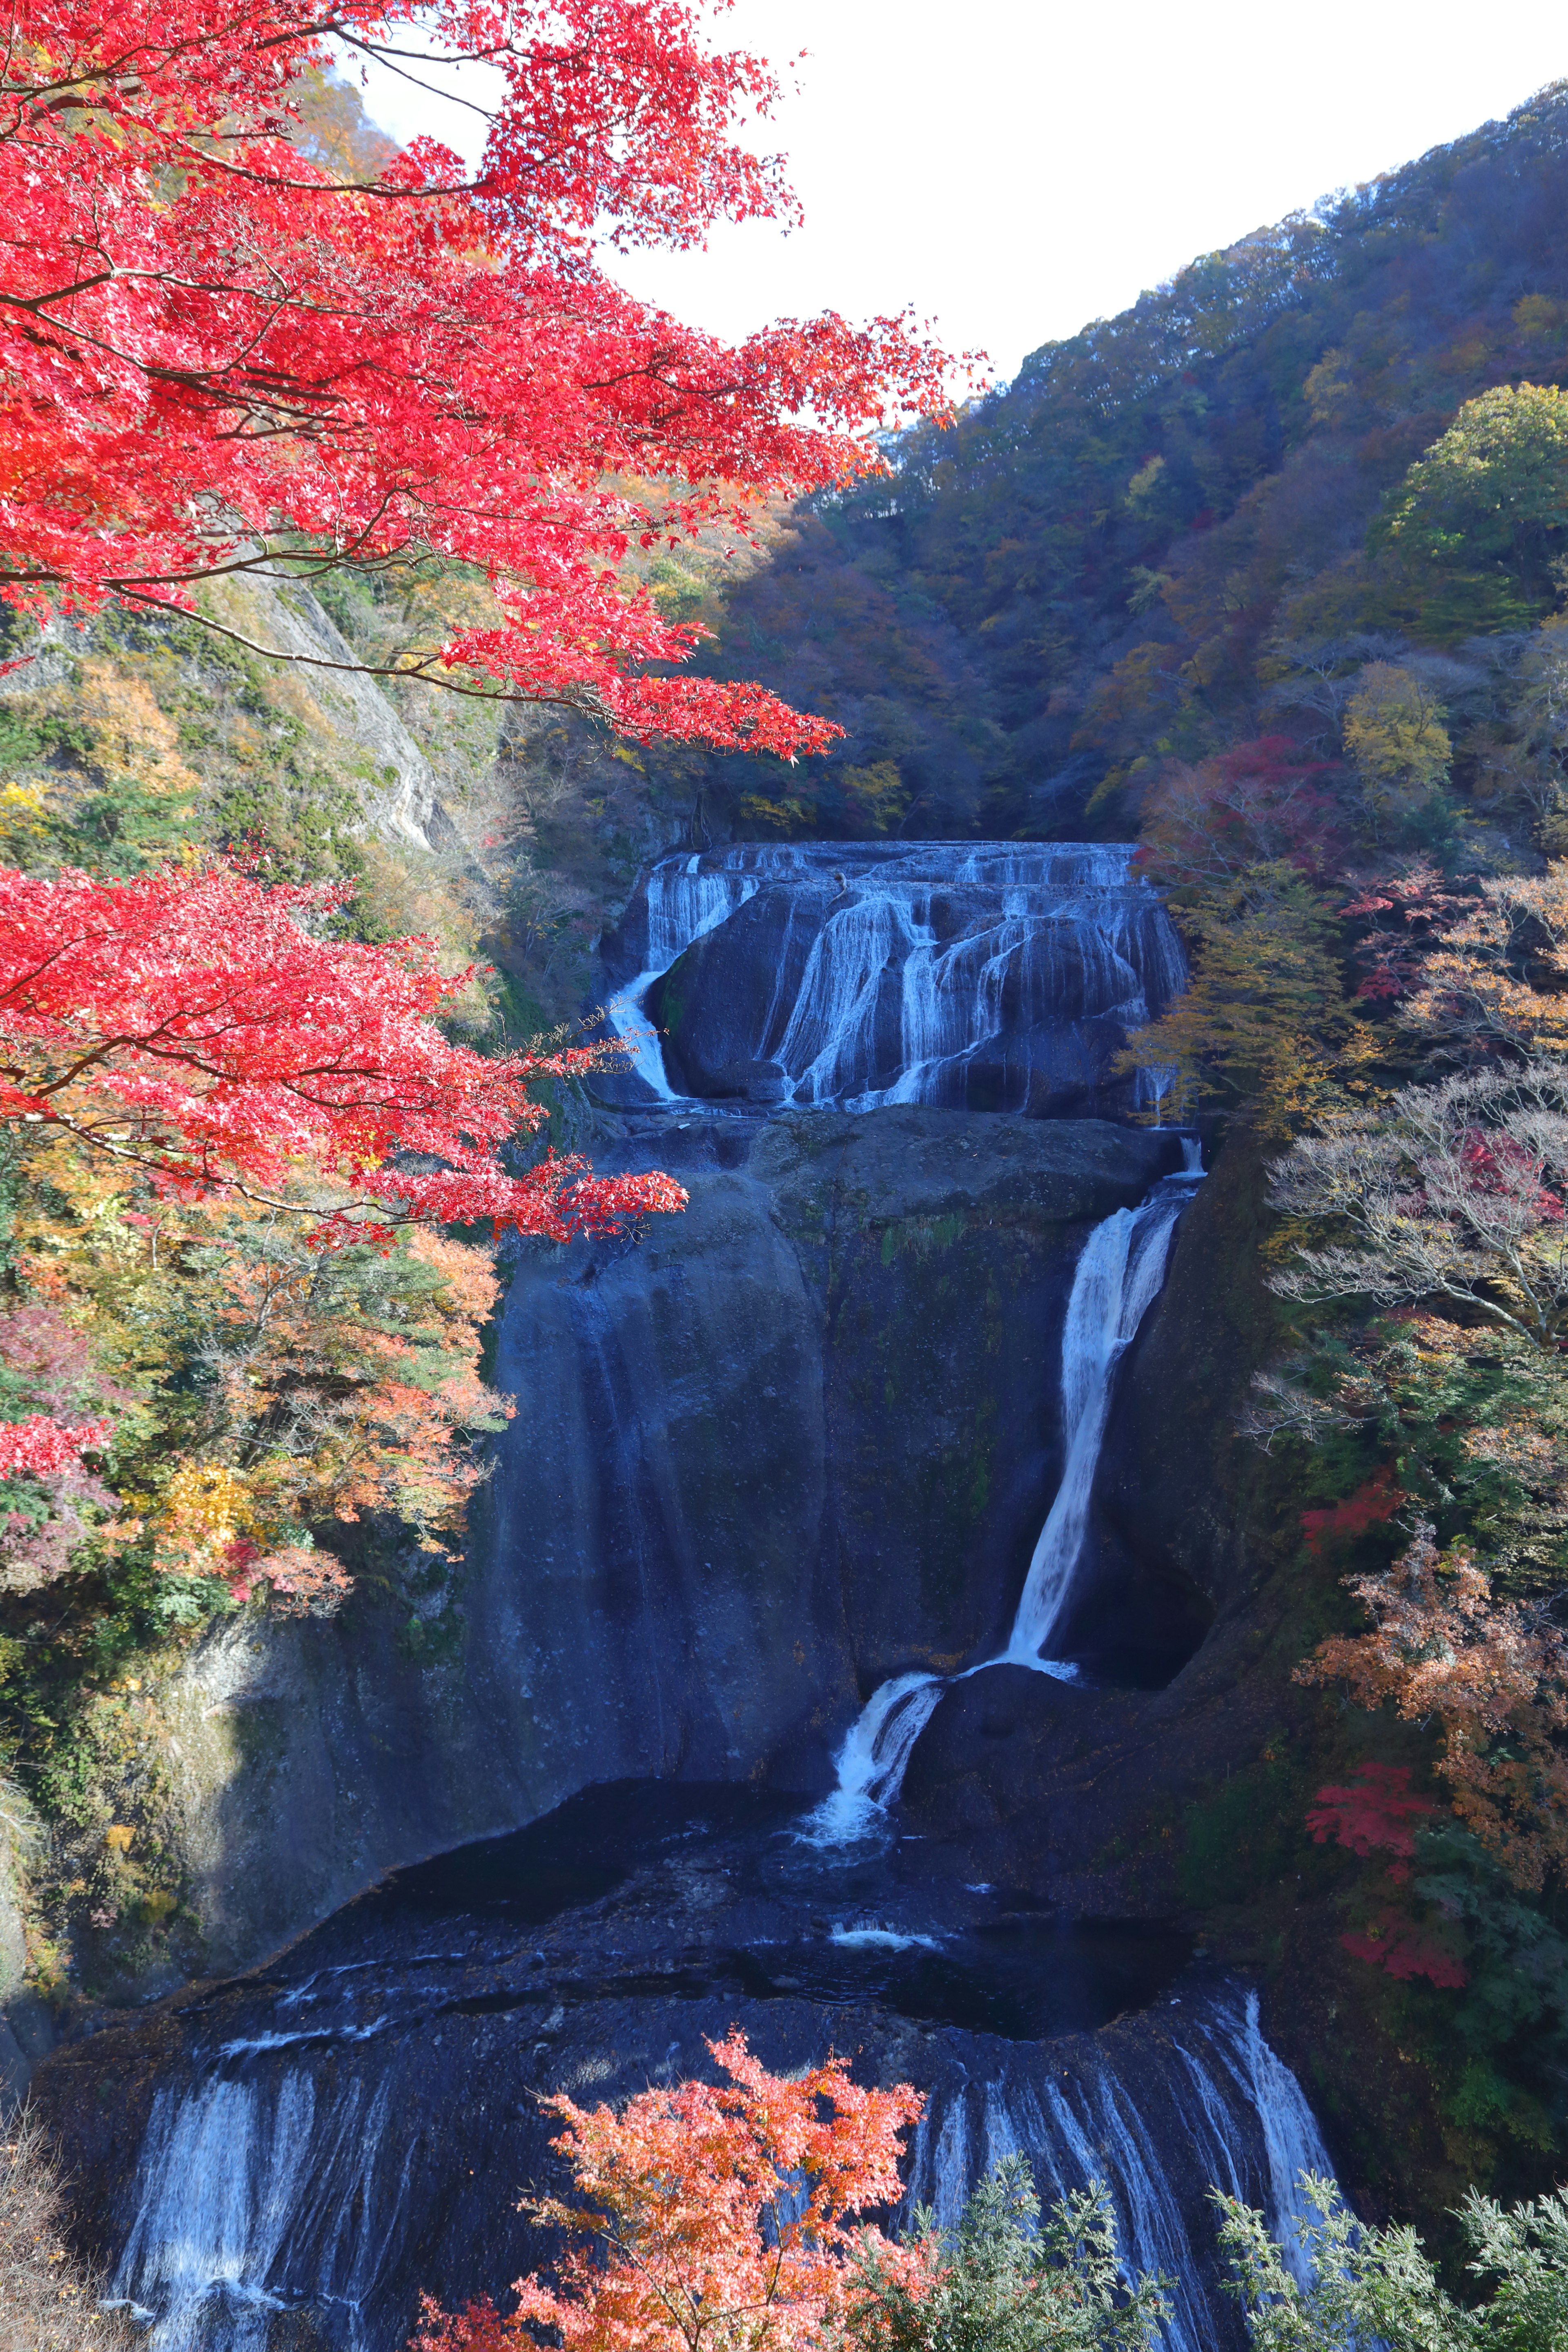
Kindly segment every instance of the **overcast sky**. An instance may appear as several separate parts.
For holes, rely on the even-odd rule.
[[[1252,0],[737,0],[724,38],[782,61],[808,50],[766,142],[788,154],[806,226],[786,238],[763,224],[718,230],[705,253],[637,257],[616,265],[622,282],[708,330],[735,338],[772,317],[836,308],[853,318],[910,305],[955,348],[984,347],[1004,378],[1038,344],[1122,308],[1193,257],[1500,115],[1568,68],[1566,1],[1320,0],[1310,7]],[[477,118],[380,78],[365,92],[372,114],[398,138],[426,128],[460,149],[471,146]]]

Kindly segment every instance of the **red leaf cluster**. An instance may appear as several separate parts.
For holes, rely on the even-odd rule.
[[[1440,1988],[1459,1989],[1468,1982],[1468,1973],[1461,1960],[1437,1932],[1392,1906],[1380,1910],[1363,1931],[1348,1932],[1340,1938],[1342,1947],[1354,1957],[1380,1967],[1399,1980],[1423,1976]]]
[[[1163,884],[1180,889],[1215,885],[1260,862],[1282,858],[1309,875],[1331,866],[1343,848],[1342,813],[1330,788],[1336,772],[1329,762],[1303,761],[1300,747],[1286,737],[1259,738],[1194,765],[1169,761],[1148,800],[1139,859]]]
[[[1382,1465],[1354,1494],[1333,1506],[1302,1512],[1300,1519],[1310,1550],[1320,1554],[1326,1543],[1354,1538],[1373,1526],[1388,1521],[1406,1497],[1394,1483],[1393,1465]]]
[[[0,590],[16,604],[94,606],[106,596],[188,608],[195,583],[268,566],[281,550],[298,573],[345,562],[382,569],[437,557],[479,566],[495,594],[500,624],[398,653],[395,674],[581,707],[634,735],[699,736],[794,755],[837,733],[755,688],[641,674],[688,658],[697,635],[616,578],[626,551],[724,519],[747,532],[757,504],[882,466],[876,432],[897,413],[946,411],[945,357],[908,319],[783,320],[731,348],[623,293],[595,263],[595,245],[700,244],[715,219],[793,215],[779,173],[735,137],[741,119],[769,105],[773,78],[754,58],[709,48],[689,0],[345,0],[327,15],[301,1],[23,0],[12,19],[0,112]],[[296,92],[333,60],[326,35],[358,56],[433,52],[489,61],[505,86],[479,176],[429,140],[363,174],[311,160],[296,137]]]
[[[0,1479],[22,1473],[46,1476],[66,1472],[79,1464],[83,1453],[104,1444],[112,1424],[106,1419],[69,1428],[47,1415],[34,1414],[13,1423],[0,1423]]]
[[[1410,1792],[1411,1769],[1368,1763],[1358,1767],[1354,1779],[1347,1784],[1323,1786],[1305,1818],[1315,1843],[1323,1843],[1331,1840],[1365,1859],[1379,1850],[1399,1858],[1392,1874],[1396,1879],[1408,1875],[1408,1869],[1400,1867],[1414,1854],[1415,1826],[1438,1810],[1434,1801]]]
[[[1316,1843],[1336,1843],[1365,1860],[1381,1852],[1395,1857],[1386,1875],[1396,1885],[1408,1881],[1417,1827],[1439,1810],[1433,1800],[1411,1792],[1411,1769],[1368,1762],[1359,1766],[1349,1784],[1323,1786],[1304,1820]],[[1399,1902],[1380,1905],[1363,1927],[1342,1935],[1341,1943],[1353,1956],[1381,1968],[1399,1979],[1423,1975],[1438,1987],[1458,1988],[1467,1981],[1467,1970],[1440,1929],[1416,1919]]]
[[[505,1172],[496,1152],[514,1133],[534,1131],[546,1115],[528,1092],[532,1080],[587,1070],[605,1057],[595,1046],[488,1057],[447,1042],[434,1019],[470,977],[443,978],[430,940],[407,940],[378,947],[319,940],[306,928],[342,902],[341,888],[268,887],[224,865],[159,869],[126,881],[102,881],[70,869],[50,881],[0,868],[0,1116],[63,1129],[184,1193],[274,1186],[301,1166],[347,1180],[379,1213],[395,1221],[479,1221],[555,1239],[617,1230],[629,1217],[683,1206],[683,1190],[661,1173],[595,1179],[581,1160],[550,1154],[518,1176]],[[363,1229],[339,1216],[323,1223],[325,1241]]]

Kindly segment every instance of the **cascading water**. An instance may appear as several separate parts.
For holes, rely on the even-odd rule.
[[[1303,2210],[1301,2174],[1332,2177],[1331,2161],[1300,2087],[1261,2035],[1257,1995],[1225,1987],[1212,1992],[1190,1990],[1160,2011],[1168,2038],[1158,2059],[1141,2045],[1135,2071],[1120,2064],[1115,2046],[1089,2054],[1069,2045],[1047,2046],[1044,2062],[1020,2053],[986,2079],[932,2100],[920,2126],[903,2213],[924,2204],[942,2226],[952,2226],[982,2174],[1006,2156],[1028,2158],[1044,2201],[1102,2183],[1115,2210],[1122,2263],[1128,2274],[1162,2273],[1169,2284],[1170,2309],[1163,2331],[1167,2352],[1212,2352],[1236,2325],[1216,2277],[1209,2191],[1215,2187],[1262,2210],[1297,2273],[1303,2263],[1295,2226]]]
[[[389,2126],[387,2090],[352,2081],[338,2097],[322,2101],[309,2073],[290,2068],[275,2084],[218,2078],[183,2096],[161,2092],[153,2106],[142,2162],[147,2187],[114,2279],[113,2300],[156,2316],[151,2352],[268,2352],[274,2316],[300,2301],[301,2270],[317,2306],[335,2315],[343,2352],[361,2352],[364,2298],[386,2274],[405,2234],[407,2156],[388,2167],[380,2162]]]
[[[706,2067],[711,2039],[740,2021],[769,2064],[805,2065],[834,2043],[903,2070],[914,2019],[929,2104],[910,2155],[910,2199],[952,2221],[981,2171],[1003,2153],[1026,2153],[1046,2199],[1103,2178],[1115,2202],[1129,2264],[1163,2270],[1175,2284],[1168,2352],[1239,2351],[1239,2325],[1216,2289],[1211,2183],[1261,2203],[1281,2233],[1294,2212],[1299,2171],[1329,2164],[1296,2082],[1260,2035],[1257,2000],[1190,1967],[1191,1940],[1161,1922],[1081,1923],[1016,1912],[989,1885],[933,1884],[917,1845],[863,1834],[884,1821],[947,1680],[909,1672],[879,1688],[843,1743],[836,1789],[801,1831],[798,1798],[727,1787],[673,1822],[657,1807],[697,1795],[647,1780],[588,1790],[524,1832],[503,1901],[490,1848],[443,1858],[343,1911],[262,1974],[196,1995],[157,2023],[157,2090],[140,2114],[94,2118],[119,2152],[100,2158],[120,2227],[116,2297],[154,2315],[151,2352],[392,2352],[407,2340],[420,2288],[456,2306],[549,2257],[517,2210],[518,2188],[554,2179],[542,2092],[608,2099]],[[815,845],[735,848],[659,862],[625,932],[608,1022],[630,1045],[640,1101],[677,1102],[677,1083],[771,1106],[1099,1109],[1115,1047],[1184,983],[1175,933],[1121,845]],[[1073,1677],[1048,1650],[1073,1591],[1118,1367],[1161,1283],[1181,1208],[1202,1168],[1184,1139],[1185,1171],[1094,1226],[1075,1266],[1061,1348],[1064,1468],[999,1664]],[[607,1705],[661,1709],[657,1675],[646,1693],[623,1674]],[[684,1507],[649,1453],[648,1489],[673,1520]],[[1066,1223],[1146,1183],[1152,1160]],[[612,1397],[609,1333],[589,1315]],[[591,1833],[595,1797],[610,1824],[605,1853]],[[650,1031],[661,1016],[672,1030],[670,1068]],[[968,1152],[990,1120],[953,1122]]]
[[[722,922],[760,887],[755,876],[705,865],[700,854],[666,861],[653,868],[646,885],[647,952],[645,967],[610,998],[605,1009],[607,1024],[625,1047],[633,1070],[660,1100],[674,1101],[658,1040],[642,1009],[649,987],[665,974],[689,945]]]
[[[1157,896],[1132,869],[1132,845],[912,844],[742,845],[655,865],[625,929],[620,969],[635,955],[640,969],[610,994],[609,1020],[616,1035],[633,1039],[635,1073],[660,1101],[679,1098],[648,1018],[658,982],[698,941],[724,931],[694,1006],[680,1005],[669,1051],[692,1093],[861,1110],[900,1102],[991,1108],[1045,1108],[1094,1097],[1126,1032],[1154,1016],[1186,981],[1180,943]],[[1122,1090],[1140,1104],[1148,1089],[1142,1078]]]
[[[1039,1667],[1048,1664],[1043,1654],[1063,1613],[1083,1545],[1092,1486],[1105,1433],[1116,1370],[1163,1283],[1178,1218],[1185,1204],[1184,1187],[1166,1183],[1137,1209],[1118,1211],[1092,1232],[1079,1262],[1064,1326],[1061,1378],[1066,1458],[1059,1487],[1035,1548],[1004,1658],[1010,1663]]]
[[[957,1677],[910,1673],[880,1685],[851,1727],[837,1755],[836,1789],[806,1818],[800,1833],[815,1844],[841,1845],[865,1836],[897,1800],[913,1748],[949,1684],[1000,1664],[1020,1665],[1066,1680],[1076,1679],[1073,1667],[1043,1654],[1068,1601],[1082,1548],[1118,1366],[1163,1284],[1177,1223],[1203,1168],[1196,1140],[1184,1139],[1184,1171],[1163,1181],[1137,1209],[1117,1211],[1091,1232],[1078,1262],[1063,1330],[1061,1381],[1065,1463],[1058,1488],[1034,1550],[1008,1641],[1003,1652]]]

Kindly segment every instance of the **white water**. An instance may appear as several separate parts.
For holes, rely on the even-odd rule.
[[[700,853],[679,861],[667,861],[653,867],[647,881],[647,960],[645,969],[612,998],[605,1009],[607,1024],[626,1050],[630,1066],[664,1102],[678,1100],[668,1082],[658,1037],[642,1011],[647,990],[669,970],[689,945],[722,922],[761,887],[754,876],[724,868],[703,867]]]
[[[390,2183],[376,2161],[388,2122],[385,2089],[367,2100],[355,2082],[321,2112],[310,2075],[292,2070],[275,2086],[219,2079],[184,2095],[157,2094],[142,2157],[142,2198],[114,2280],[113,2298],[160,2313],[147,2342],[156,2352],[267,2352],[270,2315],[288,2307],[276,2284],[284,2271],[300,2277],[301,2242],[311,2239],[312,2296],[342,2311],[349,2347],[362,2344],[359,2307],[385,2266],[400,2230],[407,2160]]]
[[[662,1101],[678,1101],[643,1006],[648,991],[694,940],[716,928],[764,886],[790,891],[776,980],[752,1041],[756,1058],[776,1066],[785,1102],[854,1109],[940,1100],[954,1069],[1044,1024],[1084,1087],[1094,1083],[1106,1054],[1106,1026],[1136,1027],[1186,984],[1181,943],[1156,895],[1131,868],[1133,845],[816,844],[748,845],[662,861],[648,871],[646,965],[606,1008],[611,1029],[626,1043],[634,1068]]]
[[[1331,2175],[1331,2164],[1300,2084],[1261,2035],[1257,1994],[1227,1991],[1169,2005],[1168,2061],[1154,2066],[1144,2044],[1132,2080],[1120,2070],[1113,2039],[1061,2045],[1071,2067],[1062,2067],[1044,2044],[1044,2062],[1011,2063],[984,2084],[933,2100],[919,2126],[903,2217],[929,2205],[942,2228],[954,2224],[978,2179],[1005,2156],[1028,2157],[1044,2202],[1102,2183],[1114,2209],[1124,2275],[1162,2271],[1172,2284],[1171,2310],[1163,2333],[1168,2352],[1209,2352],[1227,2334],[1213,2284],[1214,2221],[1205,2193],[1212,2185],[1259,2207],[1298,2275],[1303,2264],[1295,2226],[1302,2212],[1301,2174]]]
[[[802,1822],[798,1835],[825,1848],[849,1843],[869,1833],[897,1800],[913,1748],[949,1684],[1005,1663],[1068,1680],[1077,1679],[1072,1665],[1042,1654],[1068,1604],[1079,1560],[1117,1369],[1163,1281],[1176,1224],[1189,1194],[1184,1188],[1203,1176],[1199,1143],[1184,1138],[1184,1168],[1135,1209],[1117,1211],[1091,1232],[1078,1262],[1064,1325],[1061,1376],[1065,1464],[1058,1488],[1035,1548],[1008,1641],[1000,1654],[952,1678],[910,1671],[879,1686],[849,1730],[836,1759],[837,1787]]]
[[[916,1672],[893,1678],[879,1686],[851,1727],[837,1758],[837,1781],[835,1790],[805,1819],[799,1832],[807,1842],[825,1846],[842,1844],[862,1837],[898,1794],[915,1744],[947,1685],[947,1678]]]
[[[1007,1663],[1037,1667],[1066,1606],[1083,1545],[1092,1486],[1101,1451],[1116,1370],[1163,1282],[1184,1197],[1163,1191],[1135,1209],[1119,1211],[1092,1231],[1079,1261],[1064,1326],[1062,1369],[1063,1424],[1066,1457],[1061,1481],[1035,1548],[1004,1658]]]

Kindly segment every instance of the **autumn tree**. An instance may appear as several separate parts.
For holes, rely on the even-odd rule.
[[[1462,404],[1451,425],[1411,468],[1390,500],[1375,537],[1408,572],[1418,591],[1420,617],[1431,634],[1453,638],[1482,627],[1508,627],[1537,617],[1555,601],[1552,565],[1568,546],[1568,395],[1559,386],[1525,383],[1498,384]]]
[[[737,2030],[709,2048],[730,2081],[718,2087],[694,2082],[634,2095],[621,2111],[580,2108],[565,2095],[542,2101],[567,2126],[553,2145],[571,2162],[581,2201],[550,2198],[524,2207],[540,2222],[570,2233],[553,2288],[532,2277],[516,2283],[517,2310],[504,2318],[489,2300],[447,2315],[426,2299],[414,2352],[533,2352],[543,2328],[568,2352],[816,2352],[829,2344],[868,2352],[1152,2352],[1166,2305],[1162,2280],[1121,2277],[1113,2217],[1099,2187],[1062,2200],[1043,2219],[1026,2158],[1008,2158],[978,2186],[955,2230],[942,2232],[923,2210],[912,2238],[895,2238],[855,2220],[900,2200],[900,2130],[918,2116],[923,2101],[909,2088],[861,2091],[837,2058],[788,2077],[768,2074]]]
[[[1303,1302],[1361,1298],[1385,1307],[1445,1301],[1542,1349],[1555,1350],[1568,1328],[1568,1089],[1559,1063],[1541,1057],[1517,1067],[1402,1088],[1382,1108],[1342,1114],[1317,1133],[1300,1138],[1273,1170],[1272,1203],[1289,1217],[1345,1237],[1300,1245],[1271,1284],[1282,1297]]]
[[[908,2084],[886,2091],[860,2089],[837,2057],[787,2078],[766,2072],[738,2030],[709,2048],[727,2081],[717,2085],[693,2081],[634,2095],[620,2111],[582,2108],[563,2094],[542,2103],[565,2126],[553,2144],[572,2167],[579,2199],[547,2198],[526,2208],[538,2221],[571,2233],[552,2287],[531,2276],[517,2284],[517,2310],[504,2318],[487,2302],[449,2315],[426,2301],[417,2352],[532,2352],[545,2329],[568,2352],[808,2352],[839,2333],[859,2274],[857,2217],[899,2199],[900,2135],[923,2104]],[[929,2268],[929,2251],[881,2241],[880,2257],[892,2273],[914,2285]]]
[[[1274,735],[1250,742],[1198,763],[1170,761],[1145,797],[1138,866],[1180,905],[1206,889],[1221,888],[1255,866],[1284,861],[1310,877],[1331,866],[1343,848],[1342,814],[1331,788],[1335,770],[1326,761],[1303,760],[1297,744]]]
[[[1441,1735],[1437,1769],[1449,1782],[1455,1812],[1500,1859],[1516,1884],[1535,1890],[1568,1860],[1568,1762],[1558,1742],[1568,1727],[1568,1645],[1543,1606],[1494,1600],[1489,1578],[1465,1544],[1439,1552],[1431,1526],[1422,1525],[1400,1558],[1384,1570],[1351,1579],[1350,1588],[1373,1621],[1370,1632],[1330,1638],[1295,1673],[1301,1683],[1333,1683],[1368,1710],[1388,1704],[1408,1722],[1436,1722]]]
[[[1344,711],[1344,748],[1360,781],[1363,804],[1374,841],[1409,830],[1429,809],[1447,776],[1452,749],[1441,706],[1416,672],[1388,662],[1367,663]]]
[[[1195,962],[1190,985],[1156,1021],[1132,1033],[1118,1066],[1142,1074],[1162,1120],[1190,1118],[1205,1097],[1252,1109],[1267,1133],[1280,1135],[1339,1093],[1335,1065],[1357,1042],[1358,1025],[1346,998],[1338,962],[1338,919],[1296,867],[1284,858],[1247,866],[1196,896],[1184,916]]]
[[[1412,1042],[1436,1060],[1510,1062],[1538,1048],[1557,1054],[1568,1041],[1568,863],[1549,864],[1544,874],[1486,876],[1431,911],[1428,939],[1398,1010],[1398,1024]]]
[[[716,220],[795,216],[778,165],[743,143],[775,85],[756,58],[710,47],[688,0],[351,1],[326,18],[300,0],[129,0],[107,13],[78,0],[27,0],[14,26],[0,89],[0,314],[7,463],[0,508],[0,587],[25,612],[89,611],[107,600],[219,621],[198,590],[247,572],[311,580],[345,565],[416,582],[432,562],[471,564],[489,586],[489,614],[438,641],[400,644],[378,667],[468,692],[560,702],[633,734],[818,750],[831,732],[755,688],[671,677],[696,637],[617,575],[626,552],[719,522],[744,532],[759,499],[791,496],[881,465],[875,434],[898,413],[945,411],[944,357],[904,319],[784,320],[731,348],[626,295],[595,257],[644,245],[698,246]],[[502,86],[478,173],[429,139],[400,153],[304,136],[300,108],[336,58],[387,59],[401,72],[429,52],[493,67]],[[330,653],[286,656],[331,668]]]

